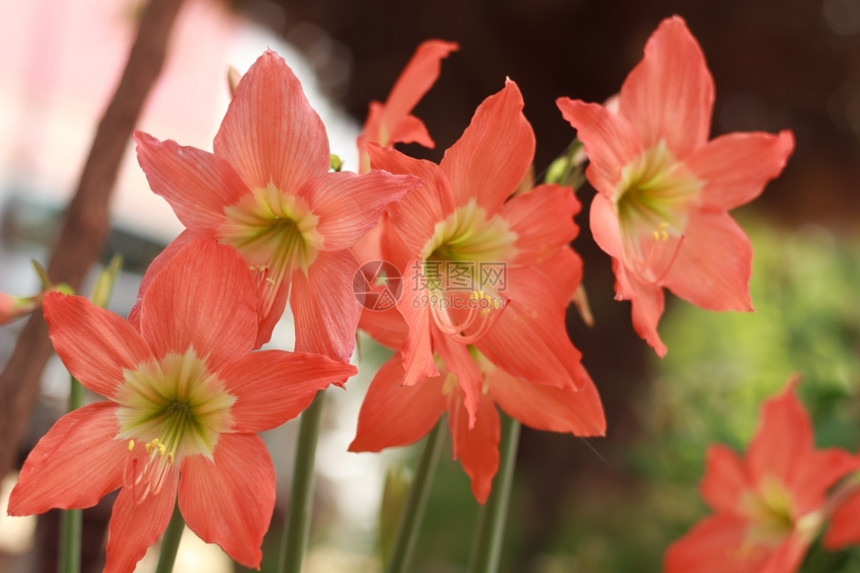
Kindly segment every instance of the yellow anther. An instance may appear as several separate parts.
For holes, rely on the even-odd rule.
[[[175,459],[174,453],[170,452],[172,453],[168,453],[168,462],[172,464],[174,461],[174,457]]]
[[[495,304],[497,300],[493,298],[490,294],[482,290],[474,290],[470,296],[470,300],[476,301],[485,300],[490,301]]]
[[[157,450],[157,453],[162,456],[167,453],[167,448],[157,437],[144,446],[147,454],[151,453],[155,450]]]
[[[670,225],[664,221],[659,224],[657,228],[652,233],[655,241],[665,242],[669,239],[669,234],[667,230]]]
[[[128,451],[132,451],[134,449],[135,445],[135,441],[133,439],[128,441]]]

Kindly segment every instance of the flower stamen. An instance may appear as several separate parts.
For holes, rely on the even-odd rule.
[[[447,304],[433,305],[431,316],[435,324],[443,333],[453,337],[460,344],[471,344],[482,338],[493,326],[506,306],[506,299],[492,296],[482,290],[477,290],[472,292],[468,300],[454,299],[447,300]],[[465,317],[459,322],[455,323],[447,306],[456,302],[466,304],[468,311]],[[477,327],[471,333],[467,332],[474,327],[477,322]]]
[[[125,372],[125,382],[113,398],[120,404],[116,414],[120,425],[119,438],[128,438],[128,452],[124,472],[124,483],[133,489],[136,502],[141,503],[151,495],[158,495],[174,465],[187,455],[202,455],[211,459],[220,434],[228,430],[232,423],[230,410],[236,398],[225,390],[220,380],[209,372],[203,359],[197,357],[192,348],[182,354],[170,354],[157,361],[142,364],[137,370]]]
[[[677,161],[667,147],[665,141],[660,141],[656,146],[644,152],[641,157],[626,167],[617,188],[614,200],[622,237],[624,264],[642,277],[650,284],[656,284],[665,277],[675,260],[683,240],[690,210],[697,204],[703,183],[687,170],[684,164]]]
[[[284,192],[270,183],[268,187],[256,190],[224,210],[226,221],[219,230],[221,241],[234,247],[241,252],[254,268],[264,275],[264,280],[272,284],[280,282],[294,270],[306,270],[315,259],[323,241],[317,227],[319,219],[301,198]]]

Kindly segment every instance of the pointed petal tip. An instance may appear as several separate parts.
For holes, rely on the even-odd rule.
[[[658,38],[665,34],[679,34],[686,35],[695,42],[696,41],[684,18],[677,14],[665,18],[661,21],[656,29],[651,35],[651,39]]]
[[[439,50],[440,57],[445,57],[451,53],[459,50],[460,46],[458,42],[438,39],[432,39],[424,41],[419,47],[418,50],[424,49],[426,47],[431,47]]]
[[[347,448],[347,451],[353,453],[377,453],[383,450],[383,447],[375,446],[368,444],[365,440],[361,439],[361,435],[357,435],[352,441]]]
[[[661,22],[660,27],[665,26],[682,26],[687,29],[687,25],[685,19],[681,16],[677,14],[673,14],[673,15],[666,18]]]
[[[790,389],[793,391],[796,387],[796,386],[802,382],[802,375],[799,373],[794,373],[788,378],[786,390]]]
[[[506,77],[505,81],[505,85],[503,91],[507,94],[511,94],[507,96],[512,98],[519,104],[520,108],[524,107],[524,102],[521,91],[519,88],[517,83],[509,77]]]
[[[556,99],[556,105],[561,112],[563,117],[574,129],[578,129],[578,124],[581,123],[578,118],[583,109],[590,105],[599,105],[597,104],[588,104],[582,100],[565,97],[560,97]]]
[[[170,139],[162,141],[148,133],[140,130],[135,130],[132,137],[136,145],[136,151],[139,157],[140,154],[163,145],[171,143],[177,147],[180,147]]]
[[[792,130],[784,129],[779,132],[777,136],[778,138],[777,149],[778,147],[778,153],[784,157],[784,163],[787,162],[788,158],[795,149],[796,141]]]
[[[74,295],[56,290],[52,290],[46,294],[42,302],[43,308],[43,312],[47,315],[49,313],[53,314],[55,305],[62,304],[63,301],[69,297]]]
[[[485,505],[490,493],[491,488],[484,485],[473,480],[471,487],[473,495],[478,504]]]

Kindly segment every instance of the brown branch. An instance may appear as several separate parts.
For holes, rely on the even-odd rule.
[[[98,259],[109,230],[108,205],[123,155],[145,101],[162,68],[167,52],[168,36],[183,0],[150,0],[141,16],[137,35],[115,94],[100,122],[74,196],[67,209],[63,226],[48,266],[48,273],[53,281],[66,283],[78,290],[88,270]],[[0,376],[0,477],[10,470],[28,425],[39,394],[39,383],[45,364],[52,354],[52,346],[48,337],[47,327],[40,313],[35,313],[24,327],[5,369]]]

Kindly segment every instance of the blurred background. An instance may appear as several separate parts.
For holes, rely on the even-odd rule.
[[[800,394],[815,420],[818,445],[856,449],[860,440],[860,229],[860,0],[635,1],[552,0],[456,1],[186,0],[173,33],[166,67],[139,121],[140,130],[208,150],[229,100],[226,78],[228,65],[244,71],[267,46],[281,53],[298,74],[329,131],[332,149],[356,170],[355,138],[371,100],[383,100],[418,43],[431,37],[459,42],[460,50],[443,62],[440,80],[415,110],[438,144],[434,151],[406,145],[404,151],[436,160],[459,137],[478,104],[511,77],[521,87],[538,142],[535,170],[540,174],[574,136],[553,102],[561,95],[599,102],[616,93],[660,19],[680,13],[704,49],[717,89],[712,135],[740,131],[793,129],[798,145],[784,173],[753,203],[734,212],[754,243],[753,314],[709,314],[670,296],[660,330],[670,352],[660,361],[632,331],[628,304],[613,301],[611,262],[591,241],[586,214],[594,192],[586,184],[578,194],[585,207],[577,222],[585,229],[573,244],[586,259],[585,283],[596,322],[590,329],[571,310],[568,329],[603,397],[610,429],[606,439],[584,441],[523,429],[502,571],[535,573],[660,571],[664,548],[708,512],[697,492],[707,444],[721,441],[742,451],[755,429],[761,400],[781,389],[792,372],[803,374]],[[120,0],[36,0],[0,6],[0,291],[27,295],[38,288],[28,260],[46,260],[54,244],[59,216],[74,189],[96,127],[121,72],[143,3]],[[380,571],[378,521],[384,472],[411,465],[411,449],[381,455],[346,453],[364,388],[386,352],[362,340],[361,375],[343,392],[330,392],[326,432],[318,458],[318,503],[307,573]],[[149,191],[130,142],[112,205],[114,225],[103,259],[122,253],[126,268],[110,307],[124,316],[131,307],[142,270],[181,228],[166,203]],[[437,476],[413,570],[419,573],[453,573],[466,571],[477,511],[465,474],[449,455]],[[0,571],[52,571],[53,533],[50,517],[32,534],[33,520],[0,521]],[[23,456],[63,409],[65,377],[61,363],[52,363],[44,377],[43,394]],[[277,543],[287,501],[293,425],[268,436],[278,468],[279,504],[267,542]],[[827,554],[814,547],[803,571],[846,572],[860,570],[860,552]],[[88,513],[94,530],[87,539],[96,569],[109,502]],[[208,547],[190,543],[185,570],[230,571],[230,564],[199,565]],[[0,365],[7,361],[21,324],[0,328]],[[289,324],[276,334],[275,344],[289,348]]]

